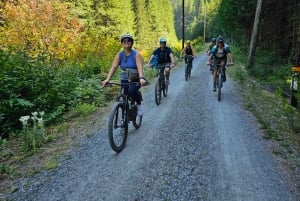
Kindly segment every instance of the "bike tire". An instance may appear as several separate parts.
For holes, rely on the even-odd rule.
[[[217,91],[218,97],[218,101],[221,101],[221,94],[222,82],[222,78],[221,74],[219,74],[217,79],[218,79],[217,87],[218,93]]]
[[[112,149],[117,153],[121,152],[125,147],[128,133],[128,120],[126,116],[125,111],[124,104],[121,102],[116,102],[113,106],[110,113],[108,121],[108,133],[109,143]]]
[[[132,122],[132,123],[135,128],[135,129],[139,129],[141,127],[142,123],[142,115],[136,115],[136,117]]]
[[[164,97],[167,97],[168,89],[168,84],[167,84],[164,82],[162,83],[163,87],[163,91],[162,89]]]
[[[158,77],[155,83],[155,101],[157,105],[159,105],[161,101],[161,88],[159,79]]]
[[[191,74],[192,64],[190,62],[188,65],[188,78],[190,79],[191,78]]]
[[[185,80],[188,81],[188,64],[186,64],[185,67]]]

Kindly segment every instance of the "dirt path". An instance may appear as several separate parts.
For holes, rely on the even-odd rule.
[[[116,201],[125,200],[169,200],[252,201],[264,200],[277,201],[298,200],[288,185],[285,177],[277,167],[276,161],[268,148],[268,141],[264,140],[258,125],[253,116],[243,109],[230,77],[225,84],[222,99],[219,103],[215,94],[212,90],[211,76],[205,64],[206,56],[202,55],[195,59],[191,78],[188,82],[184,81],[183,68],[178,66],[172,73],[168,97],[162,99],[161,105],[155,106],[153,86],[149,86],[143,93],[145,105],[145,113],[142,127],[135,131],[131,125],[126,148],[119,154],[115,154],[109,147],[105,126],[95,129],[95,137],[83,139],[80,148],[73,151],[63,159],[57,169],[47,172],[43,172],[34,178],[23,180],[20,185],[20,189],[11,197],[15,200],[73,200],[98,200]]]

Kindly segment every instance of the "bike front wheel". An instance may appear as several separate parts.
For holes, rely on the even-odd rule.
[[[188,64],[186,64],[185,67],[185,80],[188,81]]]
[[[191,76],[192,63],[189,63],[188,66],[188,77],[190,80]]]
[[[219,102],[221,99],[221,94],[222,82],[222,78],[221,74],[218,74],[217,81],[217,87],[218,93],[217,91],[218,97]]]
[[[161,100],[161,89],[159,77],[156,81],[155,86],[155,101],[157,105],[159,105]]]
[[[110,145],[113,150],[118,153],[122,151],[125,147],[126,142],[128,133],[128,121],[125,112],[125,108],[123,103],[122,102],[118,102],[113,105],[111,112],[109,116],[108,125],[108,136]]]

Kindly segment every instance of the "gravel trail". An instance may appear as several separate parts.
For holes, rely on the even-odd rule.
[[[125,150],[116,155],[110,148],[106,132],[106,125],[95,128],[94,137],[83,139],[79,147],[64,158],[55,170],[43,172],[31,179],[23,179],[19,187],[21,189],[8,198],[13,200],[70,201],[153,201],[175,200],[182,201],[284,201],[297,200],[293,192],[289,187],[284,176],[277,167],[276,161],[268,149],[268,141],[263,139],[259,126],[251,114],[242,108],[240,100],[233,87],[232,80],[228,77],[223,89],[222,100],[218,102],[216,93],[212,92],[211,76],[205,63],[207,58],[204,54],[195,59],[191,78],[188,82],[184,81],[184,67],[177,67],[172,71],[168,97],[162,97],[161,105],[157,106],[154,101],[154,92],[153,85],[146,87],[143,93],[145,108],[145,113],[142,127],[135,131],[131,125]]]

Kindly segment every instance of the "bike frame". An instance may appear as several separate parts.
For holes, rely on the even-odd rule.
[[[187,81],[189,77],[190,79],[192,66],[193,58],[194,58],[193,55],[186,55],[185,64],[185,80]]]
[[[128,131],[128,123],[131,121],[137,130],[141,125],[142,120],[142,116],[137,116],[137,107],[135,101],[131,98],[129,96],[125,91],[125,87],[129,87],[132,84],[141,84],[138,82],[130,82],[128,83],[108,83],[109,86],[114,85],[121,86],[120,93],[117,97],[116,101],[113,106],[110,113],[108,123],[108,132],[109,142],[112,149],[117,153],[121,152],[124,148],[126,143]],[[134,106],[134,110],[132,106]]]

